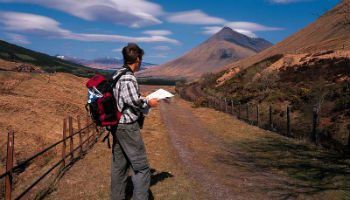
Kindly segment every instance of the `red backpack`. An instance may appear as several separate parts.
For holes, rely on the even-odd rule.
[[[117,108],[116,100],[113,93],[113,89],[118,81],[121,77],[121,76],[125,75],[128,69],[124,69],[114,80],[106,78],[102,75],[98,74],[94,76],[87,81],[86,86],[89,90],[88,91],[88,101],[86,105],[86,108],[90,115],[92,119],[96,124],[97,126],[108,127],[112,127],[118,125],[120,119],[122,114]]]

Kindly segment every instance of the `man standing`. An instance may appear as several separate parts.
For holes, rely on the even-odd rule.
[[[126,74],[121,76],[113,90],[117,104],[118,110],[122,112],[122,115],[116,131],[113,132],[113,146],[112,153],[111,176],[111,200],[120,200],[125,199],[125,192],[129,167],[131,167],[133,173],[132,180],[134,186],[133,197],[134,200],[147,200],[149,195],[150,179],[150,170],[143,141],[140,132],[140,124],[142,124],[143,118],[143,111],[153,107],[157,106],[158,102],[156,99],[147,100],[140,96],[138,83],[134,75],[134,72],[138,71],[141,65],[144,52],[139,46],[133,43],[129,43],[122,51],[124,61],[124,65],[122,69],[117,71],[113,77],[114,78],[124,71],[126,71]]]

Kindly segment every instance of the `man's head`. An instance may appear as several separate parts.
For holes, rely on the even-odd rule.
[[[124,64],[129,66],[131,67],[133,71],[138,71],[140,67],[142,62],[142,58],[144,54],[144,52],[137,44],[133,43],[129,43],[128,45],[123,48],[122,52],[124,60]]]

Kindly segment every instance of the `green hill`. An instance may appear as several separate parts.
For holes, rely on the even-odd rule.
[[[85,77],[89,77],[93,75],[98,72],[101,73],[105,73],[98,70],[92,69],[82,65],[77,64],[64,60],[42,53],[31,50],[0,40],[0,59],[16,62],[21,62],[30,63],[39,67],[43,70],[50,73],[57,72],[64,72],[73,74],[78,76]]]

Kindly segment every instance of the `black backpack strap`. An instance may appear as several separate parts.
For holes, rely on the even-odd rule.
[[[130,68],[124,68],[122,72],[119,74],[118,75],[114,80],[113,78],[112,84],[112,88],[114,88],[119,79],[129,71],[130,71]]]

